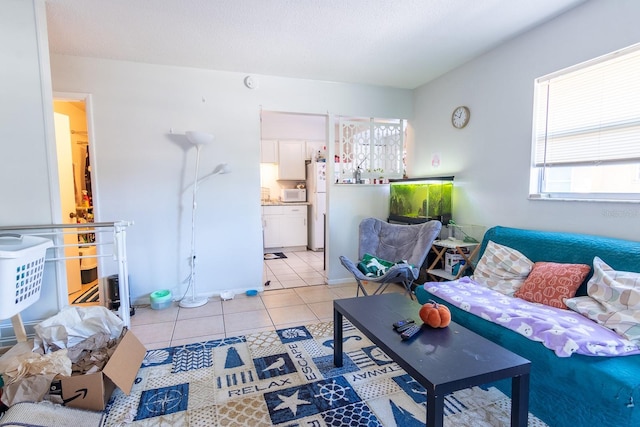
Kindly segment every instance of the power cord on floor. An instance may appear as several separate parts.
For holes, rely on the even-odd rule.
[[[192,283],[191,278],[192,276],[191,271],[187,276],[182,282],[182,283],[186,283],[188,284],[186,289],[182,296],[178,301],[180,301],[183,299],[184,299],[190,288]]]

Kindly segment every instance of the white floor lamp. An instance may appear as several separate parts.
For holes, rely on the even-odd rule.
[[[186,134],[187,140],[196,146],[196,158],[192,197],[191,244],[189,286],[191,289],[191,296],[186,296],[181,299],[179,303],[180,307],[189,308],[194,308],[204,305],[208,302],[208,298],[204,297],[198,297],[196,294],[196,275],[195,266],[196,262],[195,243],[195,226],[197,206],[197,191],[199,183],[214,175],[229,173],[230,171],[226,163],[220,164],[210,173],[199,179],[198,177],[199,169],[200,151],[203,145],[211,144],[215,137],[211,134],[195,131],[188,131]]]

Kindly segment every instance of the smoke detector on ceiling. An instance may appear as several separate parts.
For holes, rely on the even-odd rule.
[[[246,76],[244,80],[244,83],[247,88],[252,89],[256,89],[258,85],[257,79],[256,79],[252,76]]]

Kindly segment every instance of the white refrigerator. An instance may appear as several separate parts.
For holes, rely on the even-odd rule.
[[[324,249],[325,228],[326,200],[326,162],[312,162],[307,165],[307,195],[310,205],[308,211],[308,247],[310,250],[317,251]]]

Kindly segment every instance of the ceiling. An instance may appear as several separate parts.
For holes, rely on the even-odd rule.
[[[412,89],[432,80],[517,35],[545,22],[587,0],[218,0],[46,0],[49,44],[52,53],[257,74],[339,82],[358,83]]]

